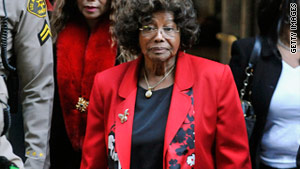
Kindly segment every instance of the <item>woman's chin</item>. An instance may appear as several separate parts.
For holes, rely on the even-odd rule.
[[[148,58],[152,61],[155,62],[163,62],[168,60],[173,57],[170,53],[171,52],[158,52],[154,53],[151,53]]]

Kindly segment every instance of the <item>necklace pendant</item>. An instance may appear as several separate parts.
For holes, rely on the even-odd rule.
[[[148,89],[145,94],[145,96],[148,100],[152,95],[152,93],[151,89]]]

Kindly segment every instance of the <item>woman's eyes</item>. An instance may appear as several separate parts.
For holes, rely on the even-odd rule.
[[[148,31],[155,31],[159,28],[152,26],[145,26],[144,25],[143,30]],[[171,32],[175,30],[175,28],[173,27],[167,27],[169,26],[161,28],[163,29],[163,31],[167,32]]]
[[[163,30],[166,32],[171,32],[175,30],[175,28],[171,27],[163,27]]]
[[[153,31],[157,30],[157,28],[153,26],[145,26],[144,29],[146,31]]]

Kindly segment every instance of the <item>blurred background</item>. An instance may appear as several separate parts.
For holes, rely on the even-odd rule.
[[[256,11],[259,0],[194,0],[195,6],[198,12],[198,18],[201,25],[201,31],[199,40],[197,44],[193,46],[194,47],[186,52],[189,53],[216,61],[226,64],[228,64],[230,59],[231,46],[234,41],[238,39],[256,35],[258,32],[256,17]]]

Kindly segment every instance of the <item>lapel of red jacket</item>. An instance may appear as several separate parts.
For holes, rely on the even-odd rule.
[[[190,61],[189,55],[186,54],[182,52],[179,52],[176,64],[175,81],[173,89],[168,118],[165,132],[164,151],[163,157],[164,163],[164,169],[166,166],[166,162],[165,162],[167,150],[170,144],[177,133],[177,132],[186,118],[187,114],[192,103],[191,102],[191,98],[186,94],[185,93],[193,86],[194,82],[193,74],[191,66]]]
[[[139,63],[140,63],[142,59],[140,58],[130,63],[130,64],[123,78],[118,92],[119,96],[123,99],[119,105],[118,106],[115,113],[116,129],[116,148],[118,156],[119,159],[122,167],[122,169],[129,169],[130,167],[131,146],[132,130],[135,104],[136,100],[137,87],[138,79]],[[126,122],[122,123],[118,115],[120,114],[124,114],[124,113],[127,108],[129,113],[128,118]]]

